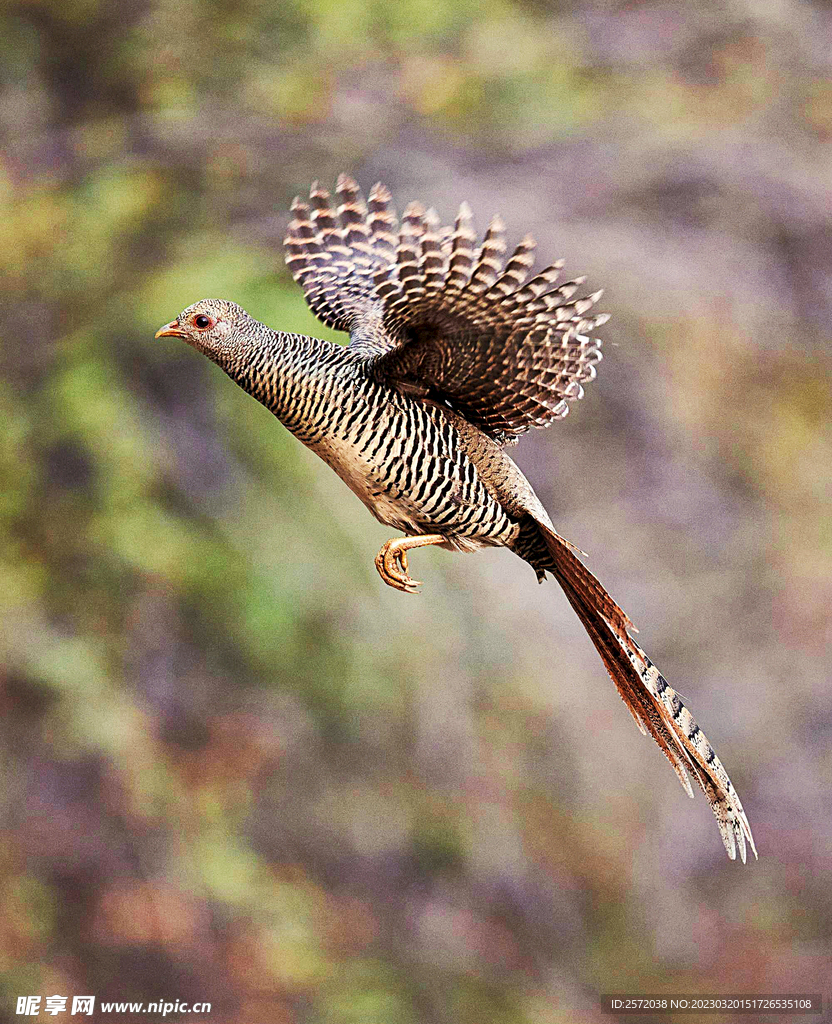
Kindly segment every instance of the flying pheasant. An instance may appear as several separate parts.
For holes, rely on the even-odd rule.
[[[484,546],[505,546],[530,564],[541,581],[550,572],[560,584],[641,731],[653,736],[691,798],[690,772],[710,802],[729,858],[746,860],[746,842],[757,854],[746,815],[724,767],[684,704],[629,633],[633,623],[579,558],[581,551],[559,535],[529,482],[503,449],[531,427],[544,427],[565,416],[601,362],[601,342],[590,336],[608,317],[589,313],[602,292],[575,298],[584,278],[557,285],[561,261],[530,278],[535,241],[527,235],[504,264],[504,225],[495,217],[479,244],[465,203],[452,227],[443,227],[436,213],[411,203],[398,225],[388,189],[376,184],[365,203],[354,180],[341,175],[334,209],[328,192],[313,184],[308,203],[296,198],[285,244],[287,264],[316,316],[330,327],[350,333],[349,346],[270,329],[228,300],[205,299],[187,308],[155,335],[180,337],[214,361],[240,386],[268,408],[301,441],[326,461],[382,523],[405,534],[384,544],[374,563],[384,583],[410,594],[420,585],[408,575],[408,551],[428,544],[468,552]]]

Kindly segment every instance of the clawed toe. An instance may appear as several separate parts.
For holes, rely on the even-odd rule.
[[[375,557],[375,564],[380,576],[386,584],[406,593],[418,593],[421,582],[411,578],[408,573],[408,562],[407,549],[432,545],[443,545],[447,543],[446,536],[438,534],[427,534],[388,540]]]
[[[380,550],[375,559],[375,564],[378,572],[384,582],[394,588],[406,593],[417,593],[421,582],[411,578],[407,572],[407,557],[405,551],[394,546],[394,542],[390,541]]]

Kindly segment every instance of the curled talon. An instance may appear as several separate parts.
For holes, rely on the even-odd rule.
[[[375,558],[375,564],[381,578],[387,585],[406,593],[419,593],[418,588],[422,582],[411,578],[408,573],[408,562],[407,549],[412,548],[446,543],[446,538],[441,535],[424,535],[420,536],[392,539],[383,546]]]
[[[412,579],[407,572],[407,557],[405,551],[394,546],[394,542],[390,541],[379,553],[376,560],[376,565],[383,580],[389,585],[406,593],[417,593],[420,582]]]

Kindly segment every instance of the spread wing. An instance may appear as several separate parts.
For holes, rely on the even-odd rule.
[[[583,396],[583,385],[595,377],[601,342],[589,336],[608,316],[588,314],[602,292],[574,298],[584,278],[558,284],[561,261],[530,278],[535,241],[527,235],[504,264],[505,228],[496,217],[478,244],[469,208],[464,203],[453,227],[443,227],[435,213],[411,203],[398,225],[388,189],[376,184],[366,205],[354,181],[342,175],[338,180],[336,209],[332,209],[328,193],[313,185],[308,203],[296,199],[286,244],[287,262],[315,314],[330,326],[350,332],[352,349],[371,360],[374,374],[401,388],[445,402],[497,439],[505,440],[534,427],[544,427],[568,414],[569,402]]]

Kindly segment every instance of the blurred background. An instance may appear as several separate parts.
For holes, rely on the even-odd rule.
[[[3,5],[0,15],[0,425],[0,752],[0,964],[3,996],[95,993],[98,999],[212,1001],[211,1020],[240,1024],[540,1024],[603,1021],[599,993],[832,993],[832,710],[830,703],[832,399],[832,7],[827,0],[750,0],[732,5],[604,0],[282,0],[33,0]],[[689,801],[653,743],[640,736],[563,594],[505,551],[466,556],[426,549],[412,558],[424,594],[410,598],[381,585],[372,558],[389,535],[332,473],[201,355],[153,331],[199,297],[230,297],[273,326],[323,335],[283,266],[281,243],[292,196],[343,171],[391,187],[399,208],[418,198],[448,218],[468,199],[482,228],[499,211],[515,241],[532,230],[543,258],[606,288],[605,360],[598,380],[564,423],[526,437],[514,452],[563,534],[590,553],[589,564],[638,624],[642,644],[692,708],[741,792],[761,858],[747,867],[728,861],[705,798]]]

